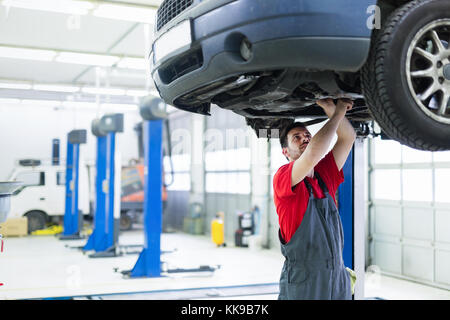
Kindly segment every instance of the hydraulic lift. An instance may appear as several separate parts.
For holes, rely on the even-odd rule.
[[[123,114],[108,114],[99,119],[93,119],[91,127],[92,133],[97,137],[96,190],[94,221],[94,226],[93,231],[82,251],[96,251],[88,257],[94,258],[103,257],[114,257],[120,254],[117,250],[118,243],[120,212],[120,180],[121,164],[119,151],[116,142],[116,133],[123,132]]]
[[[364,299],[365,254],[365,209],[364,192],[365,188],[364,181],[364,165],[365,161],[364,154],[364,143],[361,138],[357,138],[350,154],[343,168],[344,177],[344,181],[340,186],[338,190],[338,206],[343,226],[344,236],[344,249],[343,256],[345,266],[355,271],[357,277],[353,299],[358,300]]]
[[[86,130],[82,129],[80,130],[73,130],[68,133],[66,169],[66,176],[65,187],[66,187],[65,200],[64,227],[62,235],[58,238],[61,240],[72,240],[81,239],[80,231],[82,227],[83,215],[79,213],[78,206],[78,196],[79,190],[78,191],[79,176],[79,164],[80,144],[86,144]]]
[[[149,96],[142,100],[140,107],[140,114],[144,120],[143,127],[144,157],[145,172],[144,179],[144,212],[143,216],[144,228],[144,246],[133,269],[120,272],[124,275],[131,277],[160,277],[162,271],[166,273],[197,272],[214,272],[218,267],[204,266],[200,266],[199,268],[185,269],[180,268],[163,270],[161,258],[162,208],[162,163],[163,121],[167,116],[165,111],[166,105],[160,98]]]

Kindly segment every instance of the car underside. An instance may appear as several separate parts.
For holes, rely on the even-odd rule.
[[[319,72],[310,72],[302,70],[287,70],[266,71],[237,75],[214,83],[196,90],[177,99],[176,103],[177,107],[189,106],[190,112],[194,106],[199,107],[198,112],[206,114],[209,108],[201,110],[211,103],[232,111],[247,118],[247,124],[253,128],[259,137],[262,132],[271,138],[271,130],[280,128],[297,119],[307,119],[309,124],[321,122],[327,119],[322,109],[315,104],[318,99],[331,98],[335,99],[342,98],[351,98],[354,102],[354,108],[348,112],[347,118],[355,124],[355,128],[359,128],[362,123],[366,123],[373,120],[362,95],[358,73],[325,71]],[[357,130],[358,134],[366,136],[368,134],[367,130]]]

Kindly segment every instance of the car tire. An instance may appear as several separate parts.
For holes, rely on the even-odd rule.
[[[40,211],[31,211],[25,215],[27,217],[28,231],[29,234],[34,231],[44,229],[47,221],[46,214]]]
[[[441,85],[437,81],[440,70],[438,63],[419,52],[423,43],[427,43],[428,49],[433,55],[434,59],[441,59],[444,55],[449,56],[440,63],[446,63],[446,72],[450,72],[450,54],[443,51],[437,51],[439,43],[433,40],[432,35],[433,30],[438,32],[440,43],[445,47],[443,40],[449,41],[450,37],[446,39],[440,39],[438,27],[447,27],[450,31],[450,2],[446,0],[414,0],[397,9],[389,15],[383,23],[381,29],[373,31],[372,44],[368,59],[361,71],[361,80],[363,92],[368,106],[375,120],[388,136],[410,147],[421,150],[431,151],[450,150],[450,109],[444,101],[450,100],[450,79],[445,79]],[[431,88],[431,83],[441,89],[426,99],[427,88]],[[417,70],[424,72],[429,69],[434,72],[418,76]],[[432,42],[431,49],[428,41]],[[434,99],[434,105],[430,102]]]
[[[120,231],[127,231],[132,229],[132,219],[130,215],[126,213],[122,213],[120,217]]]

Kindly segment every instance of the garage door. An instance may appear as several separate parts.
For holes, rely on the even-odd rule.
[[[374,139],[370,142],[369,150],[369,263],[380,267],[382,273],[408,279],[442,288],[450,289],[450,152],[422,152],[402,146],[397,142]]]

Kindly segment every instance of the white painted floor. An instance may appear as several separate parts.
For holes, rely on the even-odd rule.
[[[283,258],[278,250],[251,250],[247,248],[237,248],[230,244],[226,247],[216,247],[208,237],[188,235],[181,233],[163,233],[161,240],[162,251],[176,251],[162,255],[161,260],[167,262],[168,268],[194,268],[202,265],[221,266],[215,272],[183,274],[153,278],[126,278],[119,271],[132,269],[138,258],[137,254],[126,254],[119,257],[107,258],[90,258],[80,250],[72,247],[83,246],[87,240],[62,241],[53,236],[33,236],[5,239],[4,252],[0,254],[0,289],[0,299],[37,299],[63,297],[83,297],[91,295],[145,292],[194,288],[205,288],[277,283],[283,262]],[[365,296],[369,298],[396,299],[450,299],[450,291],[431,287],[407,281],[379,275],[375,278],[369,273],[365,285]],[[120,245],[143,244],[144,238],[142,230],[135,230],[120,234]],[[212,296],[208,299],[270,300],[278,298],[276,293],[245,296]],[[145,299],[145,295],[134,295],[135,299]]]

